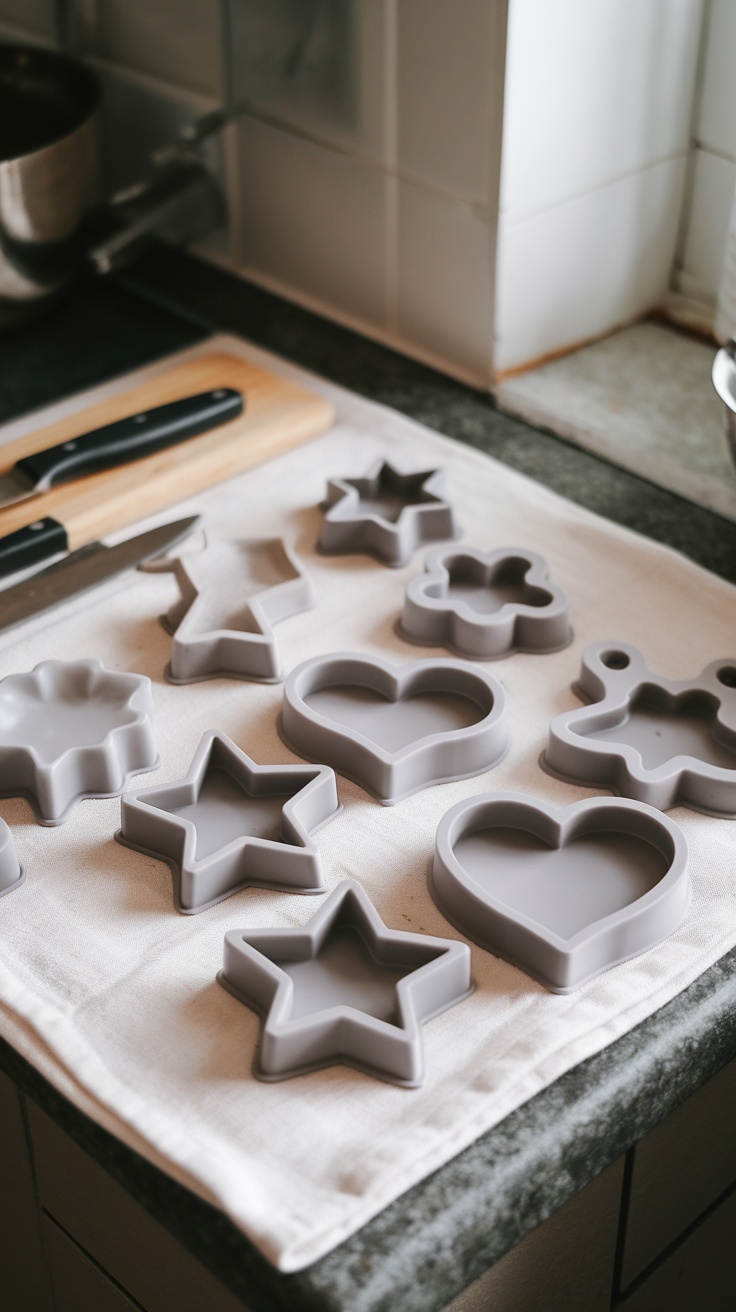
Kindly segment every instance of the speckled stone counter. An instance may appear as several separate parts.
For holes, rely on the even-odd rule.
[[[736,1054],[736,954],[720,960],[680,996],[627,1035],[547,1088],[447,1165],[395,1202],[355,1236],[310,1268],[291,1276],[279,1275],[223,1215],[173,1181],[79,1113],[6,1044],[0,1043],[0,1066],[194,1254],[253,1309],[328,1309],[332,1312],[430,1312],[441,1307],[653,1127]],[[593,510],[675,548],[729,580],[736,581],[736,525],[496,411],[491,399],[187,256],[157,251],[113,283],[84,283],[55,315],[1,340],[0,421],[178,349],[214,331],[231,331],[488,453]]]

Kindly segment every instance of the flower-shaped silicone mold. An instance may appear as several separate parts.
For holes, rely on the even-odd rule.
[[[258,765],[223,734],[208,732],[203,736],[185,779],[126,794],[121,803],[121,829],[116,836],[123,844],[167,862],[174,873],[175,908],[188,915],[204,910],[243,888],[254,885],[287,892],[322,893],[324,889],[320,855],[311,835],[340,811],[334,772],[326,766]]]
[[[44,661],[31,672],[8,676],[0,682],[0,795],[27,797],[41,824],[55,825],[63,822],[82,798],[120,795],[131,776],[154,768],[158,762],[152,723],[153,706],[150,680],[144,676],[106,670],[98,660]]]
[[[571,637],[567,600],[562,590],[549,582],[546,562],[531,551],[507,548],[484,553],[476,549],[442,546],[427,552],[424,574],[413,579],[408,586],[398,631],[414,643],[447,646],[462,656],[477,659],[498,658],[515,651],[551,652],[567,645]]]
[[[4,820],[0,819],[0,897],[1,897],[19,887],[25,879],[25,874],[21,868],[17,857],[11,832]]]
[[[459,534],[452,507],[446,498],[444,474],[440,469],[402,474],[386,461],[379,461],[361,478],[329,480],[325,505],[326,514],[318,545],[325,553],[344,554],[364,551],[388,565],[398,567],[406,564],[417,549],[428,542],[457,538]]]
[[[220,983],[240,1000],[265,1017],[253,1071],[259,1079],[275,1081],[333,1064],[345,1064],[411,1088],[422,1083],[424,1062],[420,1025],[466,997],[471,990],[469,949],[463,943],[387,928],[359,884],[348,880],[338,887],[304,928],[234,931],[226,935]]]
[[[604,786],[664,810],[681,802],[709,814],[736,816],[736,661],[724,659],[711,662],[697,678],[675,682],[651,672],[638,648],[609,640],[590,645],[583,654],[578,688],[582,696],[596,704],[559,715],[552,723],[544,764],[555,774],[582,785]]]
[[[593,798],[559,809],[525,795],[499,793],[466,799],[447,812],[438,826],[431,884],[434,900],[449,920],[481,946],[509,960],[557,994],[570,992],[601,972],[647,950],[676,929],[685,915],[691,896],[686,839],[677,825],[652,807],[627,799]]]
[[[171,682],[186,683],[225,675],[272,682],[281,678],[279,654],[272,626],[314,605],[313,588],[299,561],[280,538],[244,540],[222,539],[199,552],[144,564],[144,572],[173,572],[182,596],[163,619],[164,625],[173,636],[171,662],[166,672]]]
[[[286,743],[309,760],[325,761],[362,786],[388,806],[427,786],[482,773],[499,763],[508,751],[509,739],[505,715],[505,694],[501,684],[485,671],[451,658],[419,660],[395,667],[379,659],[348,653],[311,658],[292,671],[285,685],[280,729]]]

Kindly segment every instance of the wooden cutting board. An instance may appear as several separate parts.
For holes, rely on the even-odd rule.
[[[211,353],[179,365],[5,445],[0,450],[3,471],[11,467],[18,459],[139,411],[220,386],[236,388],[245,395],[244,414],[221,427],[122,468],[97,473],[0,510],[0,537],[49,515],[65,525],[70,551],[122,528],[276,456],[326,431],[334,423],[334,410],[324,398],[226,351]]]

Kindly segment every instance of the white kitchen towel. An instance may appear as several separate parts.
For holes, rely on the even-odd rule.
[[[736,825],[679,808],[672,813],[690,843],[693,903],[681,928],[651,952],[609,971],[569,996],[556,996],[491,954],[472,946],[473,996],[423,1027],[427,1075],[423,1087],[408,1091],[340,1066],[276,1084],[257,1083],[250,1071],[260,1021],[216,983],[224,935],[233,928],[302,925],[321,899],[248,889],[193,918],[175,913],[168,867],[116,843],[120,801],[85,800],[60,828],[40,828],[24,800],[2,800],[0,812],[11,825],[28,880],[0,903],[0,1033],[89,1115],[226,1211],[282,1271],[307,1266],[569,1068],[616,1039],[678,993],[736,942]],[[437,822],[455,801],[487,790],[516,789],[560,805],[593,793],[551,778],[538,766],[552,717],[579,704],[572,690],[584,646],[601,637],[638,644],[653,669],[675,679],[696,675],[713,658],[736,658],[736,591],[670,551],[604,521],[479,453],[227,337],[214,343],[312,386],[334,401],[339,421],[330,433],[180,507],[201,512],[209,536],[282,536],[299,553],[315,584],[317,607],[275,628],[286,671],[313,654],[337,650],[373,653],[397,662],[444,653],[411,647],[394,631],[406,584],[422,567],[421,555],[404,569],[390,570],[367,556],[325,557],[315,551],[327,478],[360,475],[380,456],[406,471],[444,467],[466,543],[485,549],[516,545],[541,553],[570,600],[575,641],[556,655],[515,655],[488,666],[507,688],[512,747],[502,765],[480,777],[427,789],[391,808],[381,807],[355,784],[338,780],[344,811],[317,835],[329,889],[348,876],[364,885],[388,926],[458,938],[429,897],[426,880]],[[29,669],[44,658],[98,657],[107,667],[147,674],[153,682],[161,766],[134,787],[181,778],[205,729],[223,730],[259,762],[294,761],[277,733],[281,686],[221,679],[180,687],[163,680],[171,642],[157,620],[177,596],[170,575],[131,573],[0,638],[0,676]],[[84,402],[78,398],[44,412],[44,420]],[[212,349],[210,342],[175,357],[183,360]],[[14,437],[40,416],[6,428]]]

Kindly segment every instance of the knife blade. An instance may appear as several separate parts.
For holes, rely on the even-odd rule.
[[[11,627],[36,614],[40,614],[112,577],[116,574],[161,554],[184,538],[198,521],[199,517],[195,515],[153,529],[130,538],[112,547],[108,547],[100,541],[85,545],[42,571],[0,592],[0,631]]]
[[[232,388],[220,387],[209,391],[190,396],[131,415],[21,459],[8,471],[0,476],[0,508],[36,495],[89,473],[124,465],[187,440],[238,417],[244,409],[243,394]]]

